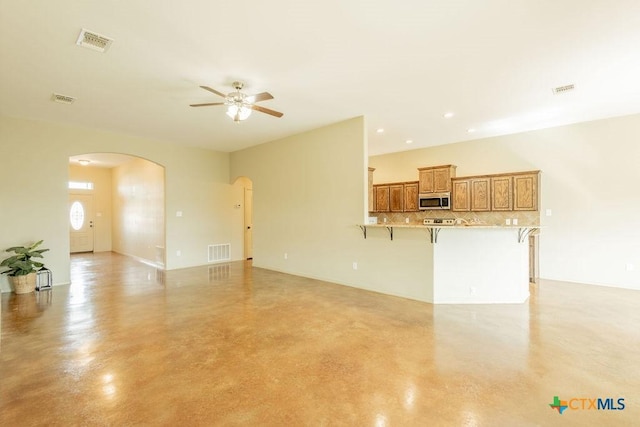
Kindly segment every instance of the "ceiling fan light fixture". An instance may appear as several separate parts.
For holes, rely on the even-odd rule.
[[[233,103],[228,106],[226,114],[231,118],[237,123],[246,120],[251,114],[252,109],[243,104],[239,104]]]
[[[279,118],[283,116],[283,113],[260,106],[254,103],[274,99],[270,93],[264,92],[252,95],[247,95],[239,91],[245,86],[240,82],[234,82],[233,86],[236,92],[225,94],[207,86],[200,86],[201,88],[221,97],[224,98],[224,102],[201,103],[195,104],[190,104],[191,107],[219,106],[224,105],[227,109],[226,114],[237,123],[246,120],[251,114],[253,110]]]

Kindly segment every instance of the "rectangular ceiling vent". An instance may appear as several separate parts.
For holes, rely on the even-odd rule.
[[[52,101],[64,104],[72,104],[76,99],[70,96],[69,96],[53,93],[52,96]]]
[[[114,40],[107,37],[91,31],[87,30],[83,28],[81,31],[76,44],[80,46],[95,50],[103,53],[107,51],[113,41]]]
[[[573,84],[568,84],[570,85],[561,86],[553,88],[552,91],[555,94],[562,94],[571,91],[575,89],[575,85]]]

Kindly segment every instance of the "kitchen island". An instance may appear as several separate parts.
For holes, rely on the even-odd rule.
[[[529,298],[529,248],[527,242],[527,236],[538,230],[540,226],[452,225],[386,224],[359,225],[366,239],[368,229],[371,237],[379,229],[387,229],[390,238],[394,239],[394,230],[406,230],[412,232],[424,231],[426,244],[430,247],[425,248],[425,262],[432,266],[429,277],[425,277],[425,285],[433,290],[432,303],[523,303]]]

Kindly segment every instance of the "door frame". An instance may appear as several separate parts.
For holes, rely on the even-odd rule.
[[[95,234],[94,225],[95,221],[94,202],[95,202],[93,193],[74,191],[70,191],[68,195],[69,201],[67,212],[69,223],[69,241],[70,247],[69,249],[70,253],[95,252]],[[82,198],[89,199],[85,202],[80,202],[83,206],[85,218],[84,217],[83,227],[85,224],[87,228],[86,233],[90,234],[90,250],[79,250],[73,251],[72,238],[72,233],[79,233],[79,231],[74,231],[70,221],[70,210],[73,205],[72,200],[75,199],[77,200]]]

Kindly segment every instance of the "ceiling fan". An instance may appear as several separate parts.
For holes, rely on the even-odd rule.
[[[244,83],[236,81],[232,84],[236,91],[226,95],[212,88],[205,86],[199,86],[204,89],[226,99],[224,102],[209,103],[194,104],[190,104],[191,107],[197,107],[223,105],[227,105],[227,115],[233,119],[237,123],[248,118],[252,110],[254,110],[271,115],[278,118],[283,116],[283,113],[256,105],[254,104],[257,102],[273,99],[273,97],[269,92],[264,92],[253,95],[246,95],[240,91],[244,87]]]

